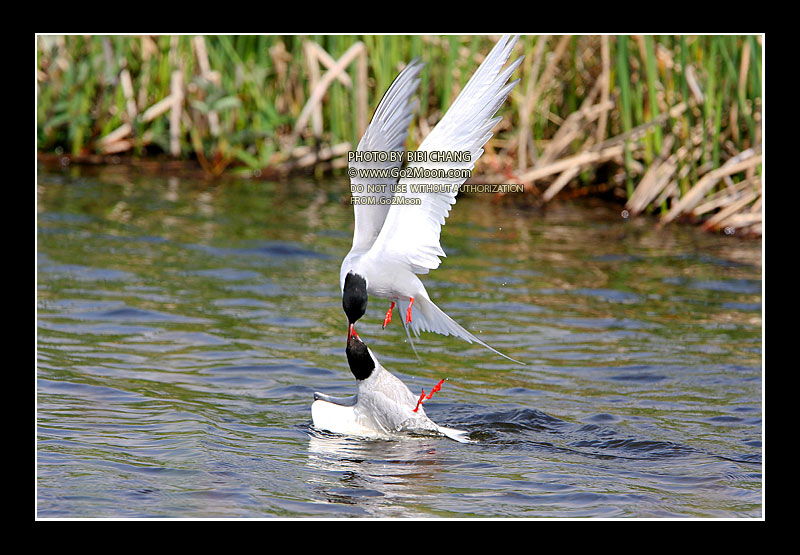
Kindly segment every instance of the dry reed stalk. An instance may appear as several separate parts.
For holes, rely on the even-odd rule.
[[[421,144],[425,137],[427,137],[432,129],[426,118],[420,117],[418,120],[414,130],[414,141],[417,145]]]
[[[143,111],[147,103],[148,89],[150,81],[150,73],[146,72],[141,75],[139,83],[139,87],[137,99],[137,107],[139,112]]]
[[[602,80],[598,79],[582,104],[580,108],[570,115],[547,146],[541,157],[537,161],[533,169],[544,166],[561,152],[584,131],[587,125],[609,110],[614,104],[610,101],[592,106],[591,104],[602,86]],[[541,198],[548,203],[564,187],[574,178],[575,178],[586,165],[580,164],[566,170],[547,188]],[[594,140],[591,136],[584,143],[581,150],[585,151],[591,150]]]
[[[536,180],[569,169],[579,168],[594,164],[605,162],[621,155],[624,151],[622,143],[642,136],[650,127],[664,123],[670,117],[675,118],[685,111],[686,103],[680,103],[657,117],[626,132],[589,147],[587,151],[553,162],[535,167],[518,178],[522,184],[530,185]],[[584,114],[588,122],[598,117],[604,111],[610,109],[608,105],[598,104],[587,108],[580,109],[569,116],[567,120],[575,116],[568,126],[565,120],[566,130],[558,140],[551,141],[555,146],[548,145],[549,150],[558,153],[559,143],[568,144],[565,138],[573,139],[578,133],[573,130],[574,122],[582,119],[578,114]],[[547,197],[543,200],[551,200],[558,191],[552,186],[546,191]],[[564,179],[557,180],[560,190],[569,180],[565,175]],[[640,173],[644,169],[639,163],[631,168]],[[573,177],[578,172],[572,171]],[[598,92],[593,87],[593,93]]]
[[[720,227],[725,227],[724,222],[729,218],[747,206],[756,199],[756,192],[749,191],[744,196],[730,204],[703,223],[702,228],[706,230],[718,229]]]
[[[638,214],[645,210],[670,182],[678,167],[673,157],[671,157],[659,163],[652,165],[647,171],[644,178],[640,182],[633,194],[626,204],[626,208],[634,215]]]
[[[121,152],[125,152],[131,149],[134,145],[133,141],[126,139],[124,139],[108,145],[102,148],[103,154],[116,154]]]
[[[763,197],[763,191],[762,193],[761,190],[758,198],[755,203],[751,206],[751,212],[761,214],[762,203]]]
[[[277,165],[276,168],[279,173],[288,173],[294,170],[306,168],[317,165],[324,162],[329,162],[332,167],[340,168],[347,166],[346,154],[352,149],[350,142],[344,142],[328,147],[324,147],[317,149],[311,146],[304,145],[296,148],[291,151],[291,155],[292,159]]]
[[[539,168],[535,168],[520,176],[519,181],[524,183],[527,182],[533,182],[537,180],[563,171],[572,167],[598,163],[607,161],[623,154],[623,147],[620,145],[613,145],[601,150],[594,150],[594,146],[590,151],[580,153],[569,157],[563,158],[546,166]]]
[[[599,91],[601,81],[598,80],[579,109],[571,113],[553,136],[536,162],[533,168],[542,167],[550,163],[582,133],[585,127],[613,107],[614,103],[609,101],[604,104],[590,105]]]
[[[148,108],[142,115],[142,122],[146,123],[153,120],[171,108],[175,101],[170,94],[167,98],[163,98]]]
[[[609,39],[608,35],[601,36],[601,48],[602,72],[600,77],[601,87],[601,99],[600,104],[604,105],[609,102],[610,86],[610,52]],[[607,115],[607,111],[603,111],[600,115],[597,128],[596,139],[598,143],[604,140],[606,136]]]
[[[311,90],[315,90],[320,80],[320,75],[317,55],[317,51],[311,45],[311,41],[305,41],[303,45],[307,65],[309,74],[309,83]],[[322,116],[322,107],[320,102],[312,108],[311,123],[313,136],[317,138],[321,138],[323,130]]]
[[[108,37],[102,37],[101,42],[102,49],[105,60],[105,68],[113,68],[115,65],[113,48]],[[116,85],[117,79],[116,74],[111,79],[111,81],[106,84],[112,85]],[[101,73],[101,80],[105,81],[103,76]]]
[[[671,198],[675,199],[679,198],[680,194],[680,190],[678,186],[678,181],[672,180],[667,183],[664,187],[661,193],[658,197],[654,202],[656,206],[660,205],[667,200]]]
[[[180,128],[183,98],[183,87],[182,89],[183,73],[179,70],[174,70],[171,76],[171,95],[172,101],[170,117],[170,128],[169,132],[170,142],[170,152],[172,156],[177,157],[180,155]]]
[[[738,103],[733,103],[730,110],[729,115],[729,123],[728,123],[731,134],[732,141],[739,142],[739,132],[737,123],[738,121]]]
[[[628,200],[625,207],[634,215],[642,212],[667,184],[677,168],[676,155],[668,156],[676,138],[671,134],[664,137],[659,158],[653,161]]]
[[[742,49],[741,58],[737,87],[737,92],[741,98],[745,98],[745,91],[748,73],[749,73],[750,55],[750,41],[745,41]],[[745,103],[745,108],[748,112],[751,111],[749,105]],[[734,107],[739,104],[734,103]]]
[[[721,167],[706,173],[661,219],[662,224],[669,223],[681,214],[694,208],[704,195],[709,191],[725,176],[741,172],[762,162],[762,158],[759,145],[757,154],[754,149],[748,149],[725,162]]]
[[[130,134],[133,130],[132,125],[126,122],[116,129],[98,141],[98,144],[104,153],[113,153],[120,152],[132,147],[132,143],[129,141],[123,141],[123,138]]]
[[[132,81],[128,69],[124,68],[120,73],[120,84],[124,95],[126,99],[126,111],[129,122],[134,122],[138,114],[136,103],[134,99],[134,91]]]
[[[698,105],[702,105],[704,101],[704,96],[702,91],[697,81],[697,77],[693,65],[689,64],[686,69],[684,73],[691,93],[695,99]]]
[[[143,62],[148,62],[152,57],[158,53],[158,47],[154,41],[151,36],[145,35],[139,36],[140,40],[141,56]]]
[[[558,177],[545,191],[542,196],[542,199],[546,202],[548,202],[565,186],[576,176],[579,174],[584,165],[575,165],[574,167],[567,169],[561,173]]]
[[[533,96],[534,96],[534,99],[540,97],[546,87],[552,84],[552,79],[556,66],[565,52],[571,38],[571,35],[564,35],[560,37],[559,41],[550,58],[547,65],[542,73],[541,78],[537,81]]]
[[[368,124],[367,89],[367,79],[368,75],[367,56],[366,48],[364,48],[358,53],[357,64],[357,126],[359,138],[365,133]]]
[[[287,52],[283,41],[279,41],[269,48],[269,53],[275,68],[277,77],[281,82],[285,81],[287,74],[288,64],[292,59],[291,55]]]
[[[532,65],[527,79],[525,96],[519,113],[521,130],[518,136],[518,167],[520,172],[527,170],[528,156],[527,149],[531,136],[531,115],[537,100],[534,95],[536,90],[535,86],[539,69],[544,52],[544,48],[548,35],[541,35],[537,40],[533,58],[531,62]],[[531,149],[531,154],[535,159],[535,149]]]
[[[604,87],[604,82],[602,78],[596,80],[592,88],[582,103],[579,109],[570,114],[550,141],[540,157],[536,160],[533,170],[544,167],[553,161],[571,143],[581,135],[588,124],[607,113],[615,104],[607,100],[595,105],[591,105],[598,93]],[[565,170],[547,189],[541,198],[547,203],[581,171],[585,164],[579,164]],[[591,150],[591,146],[594,141],[591,138],[583,144],[582,150]],[[529,185],[533,184],[532,180]]]
[[[328,69],[331,69],[336,63],[336,61],[326,50],[316,43],[312,41],[306,41],[303,46],[312,51],[314,55],[320,63]],[[348,73],[338,73],[335,78],[347,88],[352,88],[352,81]]]
[[[716,226],[716,229],[732,228],[734,230],[741,230],[750,232],[760,234],[760,227],[763,221],[760,213],[743,212],[743,213],[734,214],[730,216]],[[758,225],[758,232],[754,229]]]
[[[731,215],[721,221],[717,225],[717,229],[722,228],[732,228],[738,232],[743,231],[750,234],[757,235],[761,235],[763,217],[761,208],[763,199],[763,194],[759,193],[758,197],[752,205],[746,210]]]
[[[614,137],[607,139],[593,148],[597,149],[601,149],[624,141],[635,140],[643,136],[650,127],[663,124],[667,119],[671,118],[675,119],[687,109],[687,103],[681,102],[655,118]]]
[[[221,75],[217,72],[212,70],[209,62],[204,37],[200,36],[194,36],[192,42],[197,60],[200,67],[202,78],[219,86],[221,83]],[[218,113],[214,110],[209,110],[207,117],[208,117],[209,129],[213,137],[218,137],[220,133],[219,120]]]
[[[287,156],[293,159],[298,159],[314,153],[326,152],[332,148],[337,152],[345,145],[349,145],[349,143],[345,142],[331,147],[320,147],[313,145],[302,145],[293,148]]]
[[[300,168],[308,167],[313,165],[320,161],[327,161],[336,158],[346,156],[351,149],[351,146],[349,142],[345,142],[329,147],[325,147],[318,150],[320,151],[308,153],[294,163],[295,167]]]
[[[328,88],[338,74],[345,70],[348,65],[360,54],[366,52],[366,48],[363,42],[360,41],[353,44],[321,78],[312,92],[296,121],[295,126],[288,140],[288,144],[294,144],[307,123],[312,111],[317,104],[322,101]]]
[[[760,190],[760,181],[757,179],[746,179],[736,184],[707,197],[706,202],[700,204],[690,211],[695,216],[700,216],[721,207],[726,206],[737,199],[742,197],[748,189],[758,187]]]
[[[537,81],[530,99],[530,105],[525,107],[527,111],[532,111],[538,100],[543,94],[548,87],[552,86],[553,82],[553,77],[557,65],[564,53],[572,36],[570,34],[561,36],[540,77]]]

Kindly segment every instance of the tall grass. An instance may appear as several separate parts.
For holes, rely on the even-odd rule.
[[[295,131],[295,123],[311,94],[306,41],[317,43],[335,60],[356,43],[363,42],[367,56],[366,102],[369,115],[400,69],[417,55],[427,62],[421,76],[419,121],[412,125],[409,147],[414,148],[441,116],[496,41],[496,37],[391,35],[231,36],[191,36],[74,36],[38,36],[37,47],[37,136],[39,152],[60,152],[78,159],[107,154],[147,157],[162,155],[200,162],[211,174],[234,168],[255,172],[290,166],[295,157],[327,145],[356,145],[361,137],[356,116],[359,95],[357,62],[346,68],[347,78],[333,80],[321,104],[322,132],[314,135],[311,124]],[[751,148],[760,157],[762,94],[762,37],[730,35],[700,36],[657,36],[522,36],[515,53],[528,57],[516,74],[523,79],[500,112],[504,116],[480,169],[525,183],[528,190],[547,199],[564,192],[619,190],[633,213],[658,212],[665,221],[696,211],[699,202],[747,180],[760,192],[761,162],[705,182],[698,201],[669,214],[708,172],[736,163]],[[174,93],[176,71],[181,84],[182,108],[171,122],[169,110],[158,113],[159,103]],[[334,171],[344,165],[335,153],[313,159]],[[576,167],[548,174],[546,162],[568,162],[575,157]],[[606,97],[613,104],[607,111],[598,106],[598,97]],[[564,137],[566,146],[555,150],[553,138]],[[749,227],[760,232],[760,221],[753,217]],[[606,61],[601,54],[604,39],[609,52]],[[593,117],[579,111],[597,108]]]

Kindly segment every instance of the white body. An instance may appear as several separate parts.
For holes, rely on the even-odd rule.
[[[357,176],[350,180],[352,185],[364,187],[364,193],[354,193],[355,228],[352,248],[341,265],[340,284],[343,291],[346,274],[353,272],[365,278],[368,296],[382,298],[397,303],[404,326],[409,300],[414,299],[410,327],[418,337],[421,330],[457,336],[471,343],[476,342],[507,358],[460,326],[432,302],[418,275],[437,268],[445,254],[440,245],[441,228],[466,177],[400,178],[369,179]],[[470,172],[483,152],[483,146],[492,135],[491,129],[502,119],[494,115],[518,81],[506,83],[523,58],[518,59],[503,70],[517,39],[505,36],[499,40],[443,117],[418,148],[418,153],[424,153],[428,160],[409,162],[406,168],[426,171],[447,170]],[[403,152],[409,125],[416,105],[411,99],[417,89],[421,65],[415,60],[403,70],[384,96],[358,146],[357,151]],[[400,162],[358,162],[349,163],[355,170],[400,168]],[[451,152],[469,153],[469,161],[431,162],[434,153]],[[397,196],[407,200],[403,203],[363,203],[361,197],[377,197],[381,201]],[[413,191],[412,185],[438,185],[435,191]],[[383,192],[368,192],[370,186],[384,187]]]
[[[376,368],[368,378],[358,381],[358,390],[355,396],[344,399],[333,398],[315,392],[315,400],[311,406],[313,425],[319,429],[341,434],[372,438],[389,437],[404,433],[441,434],[460,442],[469,442],[466,432],[439,426],[426,415],[422,405],[414,412],[418,400],[401,380],[384,368],[370,350]]]

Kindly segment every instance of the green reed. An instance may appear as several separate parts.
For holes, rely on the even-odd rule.
[[[179,139],[181,159],[203,158],[257,171],[268,166],[299,145],[358,143],[356,63],[346,68],[352,87],[333,81],[322,104],[323,134],[313,138],[309,125],[292,145],[285,142],[311,93],[304,41],[314,41],[336,60],[357,41],[363,41],[368,51],[368,118],[400,69],[417,55],[426,63],[419,92],[420,116],[433,126],[497,39],[481,36],[355,35],[272,36],[205,36],[208,62],[218,81],[202,76],[193,36],[73,36],[40,36],[37,45],[37,139],[40,152],[66,152],[74,155],[103,153],[101,139],[127,122],[131,125],[130,148],[122,153],[145,158],[170,152],[169,113],[145,122],[141,116],[148,108],[170,95],[173,70],[182,69],[185,99]],[[760,38],[750,35],[672,36],[610,36],[609,95],[615,103],[606,120],[605,137],[613,137],[655,119],[682,101],[690,107],[663,125],[651,127],[644,136],[627,142],[624,158],[627,196],[631,196],[639,167],[647,167],[661,152],[665,134],[675,134],[673,152],[682,146],[703,151],[696,163],[717,166],[734,151],[740,151],[760,143],[762,63]],[[528,152],[531,165],[563,122],[579,106],[601,73],[600,36],[573,36],[528,119],[532,131],[534,152]],[[514,75],[523,79],[500,112],[510,125],[498,134],[503,155],[513,159],[526,79],[539,79],[560,37],[521,37],[515,54],[533,57],[537,40],[546,40],[538,75],[527,74],[535,64],[526,62]],[[137,116],[131,119],[120,77],[124,69],[130,74]],[[681,176],[680,187],[685,191],[697,177],[694,166]],[[581,180],[588,184],[596,177],[592,171],[581,171]],[[702,135],[699,145],[692,143],[691,132],[696,126]],[[415,147],[417,122],[413,123],[410,146]],[[694,96],[692,85],[702,90],[702,103]],[[212,133],[212,112],[218,119],[218,132]],[[691,65],[695,84],[685,71]]]

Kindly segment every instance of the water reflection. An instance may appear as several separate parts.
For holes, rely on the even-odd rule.
[[[438,439],[405,437],[397,440],[362,440],[311,430],[308,444],[308,466],[314,470],[313,488],[329,502],[360,506],[369,516],[425,516],[420,511],[404,507],[406,499],[415,499],[419,502],[436,490],[440,481],[440,473],[446,470],[446,464],[436,447],[441,444]]]
[[[339,263],[351,245],[353,220],[345,183],[200,182],[112,175],[101,180],[74,175],[40,176],[37,230],[37,453],[40,514],[63,516],[374,516],[664,516],[753,516],[761,513],[761,245],[678,226],[657,230],[642,219],[623,221],[616,210],[592,205],[558,204],[546,211],[493,204],[481,198],[460,198],[441,235],[447,259],[423,281],[442,309],[486,342],[529,365],[521,368],[487,356],[484,348],[426,333],[416,343],[423,362],[416,361],[400,324],[381,329],[385,306],[370,305],[359,330],[414,392],[448,376],[448,385],[430,403],[433,420],[468,432],[479,442],[464,446],[443,438],[414,438],[390,442],[356,440],[309,431],[313,391],[350,396],[355,386],[344,356],[343,316],[338,288]]]

